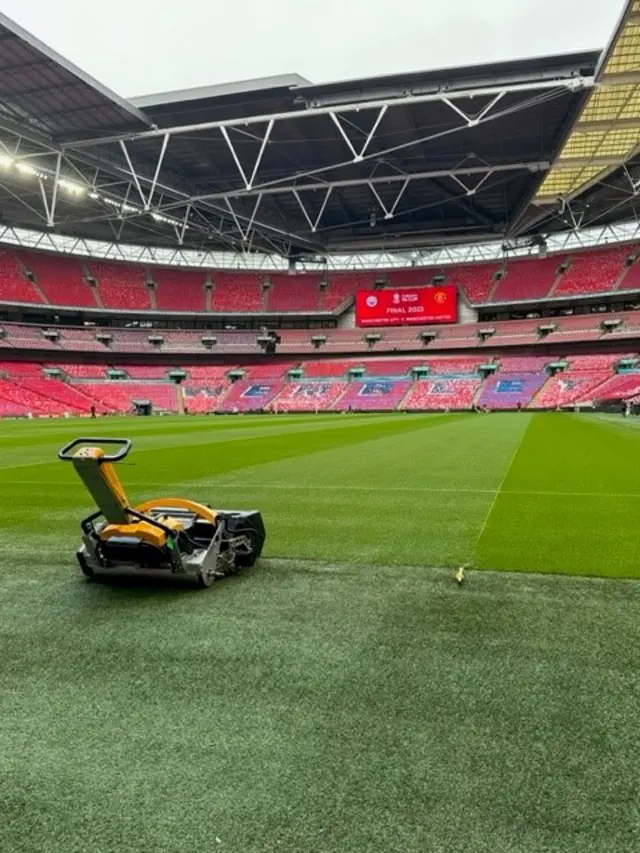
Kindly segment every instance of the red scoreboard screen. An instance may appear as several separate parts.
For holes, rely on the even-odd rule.
[[[456,286],[448,285],[437,287],[405,288],[371,291],[359,291],[356,295],[356,324],[361,327],[374,326],[384,326],[414,324],[418,325],[438,323],[456,323],[458,318],[458,295]]]

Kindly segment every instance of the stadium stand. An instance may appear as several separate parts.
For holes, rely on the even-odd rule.
[[[627,271],[618,287],[618,290],[623,291],[640,290],[640,253],[637,246],[634,252],[630,253],[636,255],[635,262],[627,270]]]
[[[119,365],[113,365],[114,369],[123,371],[132,379],[167,379],[167,372],[170,368],[166,365],[162,366],[158,365]]]
[[[221,401],[231,386],[229,382],[215,380],[210,382],[197,382],[189,381],[182,386],[183,404],[186,411],[190,414],[208,414],[216,411]]]
[[[621,373],[609,378],[590,393],[590,400],[612,400],[629,399],[640,394],[640,372],[635,373]]]
[[[269,379],[273,379],[282,377],[290,370],[298,366],[298,362],[274,362],[274,363],[255,365],[250,365],[244,368],[247,374],[245,378],[253,380]]]
[[[372,272],[366,273],[346,274],[335,274],[330,277],[327,288],[319,301],[319,307],[325,311],[336,311],[355,296],[358,290],[372,288],[376,279],[376,274]]]
[[[380,329],[381,340],[374,346],[367,345],[361,329],[282,330],[278,354],[292,356],[317,354],[355,357],[422,352],[429,358],[432,351],[487,350],[554,344],[569,344],[573,342],[640,337],[640,311],[628,311],[615,314],[589,314],[550,318],[462,324],[443,328],[430,328],[438,337],[426,344],[419,335],[430,327],[413,327],[409,329]],[[48,328],[23,324],[5,323],[0,327],[0,348],[45,349],[110,353],[152,354],[247,355],[265,357],[258,342],[259,330],[191,330],[183,331],[137,328],[89,328],[47,327],[58,337],[53,341],[47,340],[42,332]],[[613,331],[606,331],[601,327],[604,319],[621,321],[621,326]],[[547,323],[556,324],[556,330],[544,336],[538,332],[539,325]],[[320,333],[327,340],[318,348],[311,343],[311,338]],[[488,328],[495,331],[484,343],[479,336],[479,332]],[[466,356],[482,364],[489,357],[479,354]],[[111,343],[97,340],[97,336],[106,334],[112,337]],[[149,336],[158,338],[158,343],[149,343]],[[202,339],[211,339],[207,345]]]
[[[579,402],[589,402],[597,390],[611,375],[611,370],[583,370],[573,371],[562,371],[555,376],[549,378],[539,393],[532,398],[532,407],[537,408],[554,408],[566,406]]]
[[[71,385],[59,379],[52,379],[21,376],[19,382],[20,387],[23,391],[27,391],[39,396],[48,401],[51,406],[58,407],[55,414],[63,414],[67,412],[74,414],[84,414],[89,413],[93,400],[79,388]]]
[[[433,410],[440,411],[448,409],[470,409],[481,386],[481,379],[445,377],[436,379],[419,380],[414,383],[401,406],[402,410]]]
[[[51,340],[45,337],[42,327],[19,324],[5,324],[4,328],[6,335],[6,342],[11,348],[26,350],[59,350],[59,346]]]
[[[202,343],[203,332],[199,331],[163,331],[159,334],[163,336],[162,352],[168,353],[172,352],[179,353],[203,353],[207,351]]]
[[[309,330],[280,330],[281,342],[278,348],[281,353],[293,353],[297,354],[304,353],[313,353],[317,351],[311,340],[313,332]]]
[[[376,379],[368,381],[357,381],[349,383],[347,390],[339,402],[341,410],[366,411],[391,411],[397,409],[409,391],[413,381],[407,380]]]
[[[84,352],[106,352],[105,345],[95,338],[96,331],[91,331],[83,329],[77,329],[65,328],[60,330],[60,336],[59,345],[61,349],[69,351]]]
[[[156,285],[155,297],[157,310],[174,311],[201,312],[206,311],[205,272],[173,268],[153,268],[150,273]]]
[[[60,416],[66,414],[87,414],[92,400],[101,412],[131,412],[134,400],[150,400],[157,411],[179,412],[182,400],[189,413],[251,411],[272,408],[278,411],[373,410],[389,411],[398,408],[410,410],[469,409],[474,401],[492,408],[516,408],[518,401],[525,408],[555,408],[598,399],[622,399],[640,394],[640,372],[613,373],[621,359],[636,357],[622,350],[615,353],[582,353],[566,356],[507,355],[498,353],[491,357],[499,371],[483,381],[477,367],[488,358],[458,356],[423,359],[422,363],[431,369],[430,377],[414,381],[406,374],[421,359],[353,359],[300,362],[271,362],[242,366],[242,361],[225,365],[186,365],[187,379],[180,387],[168,380],[169,365],[116,365],[131,378],[124,380],[107,380],[107,364],[92,364],[0,360],[0,416]],[[302,368],[306,380],[284,383],[284,374],[294,367]],[[554,362],[565,362],[567,367],[555,376],[548,376],[544,368]],[[365,376],[347,383],[345,379],[350,367],[365,368]],[[227,375],[238,368],[245,373],[245,378],[232,384]],[[46,378],[44,368],[61,370],[63,378]]]
[[[211,297],[211,310],[217,312],[262,312],[264,308],[263,287],[263,276],[259,274],[240,272],[224,272],[220,271],[212,274],[214,285]]]
[[[178,397],[176,385],[170,383],[148,382],[124,382],[109,381],[100,383],[93,382],[82,384],[82,391],[96,401],[100,406],[122,413],[131,413],[135,401],[151,401],[154,410],[172,412],[178,412]]]
[[[524,408],[529,405],[533,398],[541,389],[547,378],[547,373],[540,372],[497,374],[487,379],[479,399],[479,405],[488,407],[490,409],[515,409],[519,405]]]
[[[554,360],[551,356],[498,356],[500,374],[511,373],[529,373],[542,371],[548,363]]]
[[[64,409],[60,404],[38,394],[23,386],[22,382],[18,383],[8,379],[0,379],[0,409],[5,416],[58,416],[64,414]]]
[[[98,293],[105,308],[124,310],[150,310],[152,307],[145,269],[141,267],[116,264],[92,260],[87,264],[90,274],[98,283]]]
[[[432,373],[445,375],[448,374],[476,374],[479,367],[487,360],[479,357],[451,357],[449,358],[430,358],[424,361],[425,366],[429,367]]]
[[[0,251],[0,302],[17,303],[43,303],[43,299],[32,283],[27,280],[16,257],[8,252]]]
[[[580,253],[566,260],[569,265],[568,270],[561,276],[553,294],[555,296],[599,293],[613,290],[619,284],[622,277],[627,271],[625,263],[631,252],[631,247],[626,246]]]
[[[284,387],[284,383],[279,380],[264,380],[256,383],[250,380],[240,380],[233,385],[220,405],[218,410],[222,412],[239,412],[258,411],[268,407]]]
[[[494,264],[482,264],[453,267],[448,270],[443,270],[449,282],[455,284],[463,290],[471,303],[482,303],[491,301],[491,295],[495,286],[497,273],[501,270],[501,265]]]
[[[99,307],[95,293],[86,280],[81,261],[74,258],[35,252],[21,254],[21,259],[24,267],[34,275],[40,290],[50,304],[60,306],[72,306],[92,308]]]
[[[325,382],[321,381],[294,383],[286,385],[271,406],[278,412],[298,412],[325,411],[336,408],[338,402],[348,388],[348,383],[334,380]]]
[[[195,382],[201,381],[206,383],[217,380],[226,381],[229,371],[236,369],[236,366],[232,365],[219,366],[213,365],[186,365],[182,368],[189,374],[189,379]]]
[[[344,377],[349,369],[353,367],[362,366],[362,362],[349,360],[337,361],[330,360],[326,361],[308,361],[303,364],[304,374],[306,378]]]
[[[149,333],[147,330],[129,330],[116,329],[112,330],[107,330],[111,336],[111,340],[108,345],[113,352],[154,352],[154,346],[148,341]]]
[[[272,275],[270,278],[271,284],[267,300],[267,312],[313,312],[319,310],[319,277],[310,275],[302,276],[280,275]]]
[[[605,354],[593,354],[571,355],[567,356],[565,360],[569,363],[571,372],[590,371],[606,371],[610,373],[621,359],[630,358],[631,353],[607,353]]]
[[[397,377],[410,375],[412,369],[421,365],[424,360],[418,359],[371,359],[367,358],[362,365],[365,369],[367,376]]]
[[[508,263],[505,275],[499,282],[491,300],[493,302],[511,302],[527,300],[544,299],[549,293],[558,275],[559,262],[557,258],[550,257],[545,259],[539,259],[513,260]]]
[[[42,366],[40,363],[22,362],[0,361],[0,373],[6,376],[15,377],[28,376],[43,377]]]
[[[47,364],[46,367],[56,368],[60,370],[69,377],[75,379],[106,379],[106,365],[85,364],[65,363],[63,364]]]
[[[449,266],[332,273],[321,287],[322,277],[316,273],[274,274],[269,277],[254,272],[155,267],[82,259],[34,251],[21,252],[19,256],[9,251],[0,251],[0,301],[11,303],[49,303],[53,305],[136,311],[148,310],[227,313],[268,311],[284,313],[326,311],[333,312],[346,308],[358,290],[372,288],[377,280],[389,287],[422,286],[433,282],[439,277],[458,286],[472,305],[509,303],[621,291],[640,290],[640,263],[628,263],[638,255],[638,245],[627,244],[547,257],[518,258],[499,263],[462,264]],[[88,284],[87,275],[98,282],[94,289]],[[26,278],[27,270],[34,275],[33,283]],[[152,292],[146,281],[155,283]],[[212,290],[206,292],[209,280]]]

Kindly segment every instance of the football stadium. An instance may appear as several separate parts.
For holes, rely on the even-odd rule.
[[[640,563],[635,553],[635,513],[640,507],[640,298],[640,0],[628,0],[599,50],[319,84],[295,74],[124,99],[2,14],[0,22],[0,849],[12,853],[150,853],[426,853],[636,853],[640,849],[639,788]]]

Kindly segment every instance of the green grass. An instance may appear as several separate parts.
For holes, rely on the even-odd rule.
[[[639,649],[636,526],[640,489],[633,478],[640,459],[640,423],[611,417],[516,413],[510,415],[324,416],[268,418],[109,420],[90,427],[86,422],[0,423],[0,850],[14,853],[144,851],[168,853],[380,853],[547,853],[636,853],[640,845],[637,710]],[[71,467],[55,460],[60,445],[88,429],[134,438],[134,452],[120,473],[133,499],[180,494],[225,507],[262,509],[269,537],[260,566],[204,592],[161,586],[84,583],[74,562],[79,519],[92,508]],[[471,571],[463,589],[455,586],[452,570],[462,563],[491,572]]]

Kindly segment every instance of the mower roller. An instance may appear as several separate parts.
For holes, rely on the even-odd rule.
[[[261,513],[257,511],[217,510],[187,499],[166,497],[147,501],[134,508],[130,503],[115,469],[115,463],[122,461],[132,449],[132,440],[111,438],[77,438],[61,449],[58,455],[61,460],[71,463],[99,509],[81,522],[82,544],[76,554],[82,573],[91,578],[107,575],[159,572],[194,579],[200,586],[209,587],[216,580],[253,565],[260,556],[266,536]],[[104,446],[116,446],[116,451],[109,455],[104,452]]]

